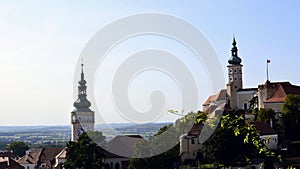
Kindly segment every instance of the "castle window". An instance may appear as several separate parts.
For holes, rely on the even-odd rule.
[[[120,164],[118,163],[115,164],[115,169],[120,169]]]
[[[235,76],[234,80],[236,81],[237,79]]]
[[[193,139],[191,139],[191,144],[195,144],[195,140]]]
[[[237,72],[235,68],[234,71],[235,72]]]
[[[237,88],[237,86],[233,86],[235,87],[236,90]]]
[[[244,103],[244,110],[247,110],[248,109],[247,104],[248,103]]]

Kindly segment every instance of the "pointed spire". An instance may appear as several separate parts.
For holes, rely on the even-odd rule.
[[[83,66],[84,66],[83,61],[83,57],[81,60],[81,80],[85,80],[84,79]]]
[[[234,34],[233,36],[233,40],[232,44],[233,46],[231,50],[231,56],[228,61],[229,64],[235,65],[239,65],[241,62],[242,61],[241,58],[238,57],[238,49],[236,45],[237,45],[237,43]]]
[[[233,33],[233,41],[232,45],[235,47],[236,47],[236,43],[235,36]]]
[[[81,78],[79,82],[77,83],[79,83],[78,90],[78,99],[73,103],[75,104],[73,104],[76,109],[76,111],[82,111],[86,112],[87,111],[92,111],[88,108],[91,106],[91,103],[87,100],[86,95],[87,97],[86,90],[87,88],[85,79],[84,78],[83,65],[84,67],[83,60],[82,58],[81,69]]]

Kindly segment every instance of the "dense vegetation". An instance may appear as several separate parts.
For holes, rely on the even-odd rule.
[[[71,141],[67,143],[67,147],[66,151],[68,152],[67,154],[66,161],[64,164],[64,168],[69,169],[93,169],[100,168],[105,165],[103,163],[104,156],[105,158],[104,150],[93,141],[89,136],[89,134],[92,134],[93,136],[100,144],[105,142],[105,138],[102,134],[101,132],[96,132],[92,133],[84,133],[80,135],[79,139],[75,142]]]

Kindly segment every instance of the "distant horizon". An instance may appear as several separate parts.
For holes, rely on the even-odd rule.
[[[126,123],[122,122],[118,123],[113,122],[115,123],[105,123],[99,124],[101,123],[95,123],[95,125],[132,125],[130,124],[137,125],[153,124],[166,124],[164,123],[168,124],[173,123],[175,122],[158,122],[142,123]],[[62,124],[54,125],[56,124],[51,124],[49,125],[0,125],[0,129],[2,127],[51,127],[55,126],[59,127],[62,126],[60,127],[66,126],[70,126],[73,124],[65,124],[67,125]]]

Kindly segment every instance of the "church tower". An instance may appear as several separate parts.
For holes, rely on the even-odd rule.
[[[73,104],[75,108],[71,113],[72,136],[72,141],[77,141],[77,140],[82,133],[88,131],[94,131],[94,112],[88,108],[92,105],[91,104],[87,99],[86,88],[87,90],[86,82],[84,78],[83,67],[83,62],[81,65],[81,78],[79,82],[78,91],[78,98]]]
[[[228,70],[228,78],[227,89],[227,93],[229,97],[227,101],[229,106],[234,109],[237,107],[237,90],[241,89],[243,88],[242,73],[242,68],[243,66],[241,65],[242,59],[238,57],[238,50],[236,46],[237,42],[236,44],[235,36],[233,39],[233,43],[232,44],[233,46],[231,50],[231,56],[228,61],[228,64],[230,65],[227,66]]]

